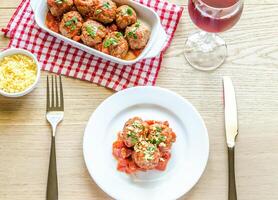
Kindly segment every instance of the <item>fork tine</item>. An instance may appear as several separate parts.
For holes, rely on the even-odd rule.
[[[52,77],[52,86],[51,97],[51,101],[52,103],[51,104],[53,108],[55,107],[54,100],[54,83],[53,74]]]
[[[64,101],[63,94],[62,79],[60,74],[59,78],[60,82],[60,106],[63,111],[64,109]]]
[[[49,90],[49,78],[47,74],[47,101],[46,110],[48,111],[50,107],[50,103]]]
[[[58,98],[59,94],[58,93],[57,78],[57,76],[55,76],[55,94],[56,100],[55,98],[56,102],[56,107],[59,107],[59,103]]]

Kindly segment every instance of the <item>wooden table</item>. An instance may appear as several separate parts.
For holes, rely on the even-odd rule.
[[[239,120],[239,133],[236,151],[236,172],[239,200],[278,200],[278,76],[278,0],[246,0],[243,16],[238,24],[231,31],[221,34],[228,44],[229,56],[225,64],[214,72],[206,73],[195,70],[188,65],[183,56],[183,46],[188,34],[196,29],[191,22],[187,13],[186,9],[171,46],[165,55],[157,85],[176,91],[195,105],[205,120],[209,132],[210,142],[210,155],[208,164],[205,172],[198,184],[186,195],[181,199],[200,200],[222,200],[227,199],[227,156],[225,140],[222,95],[222,76],[227,75],[232,76],[236,89],[238,102]],[[0,200],[17,200],[28,199],[32,200],[45,199],[50,143],[50,127],[45,119],[45,102],[46,72],[44,72],[39,86],[32,94],[20,99],[7,99],[0,96]],[[66,106],[65,118],[58,130],[57,141],[57,153],[60,196],[60,200],[69,200],[110,199],[90,178],[83,160],[82,149],[82,139],[85,126],[90,115],[102,101],[114,92],[90,83],[64,77],[65,102]],[[0,1],[0,28],[4,27],[21,0]],[[9,40],[0,35],[0,49],[7,46]],[[186,0],[172,0],[176,3],[185,6]]]

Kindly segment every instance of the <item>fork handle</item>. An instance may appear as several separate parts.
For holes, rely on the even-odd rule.
[[[228,147],[228,156],[229,172],[229,185],[228,200],[237,200],[236,184],[235,175],[234,158],[234,149],[236,148],[232,147]]]
[[[55,136],[52,136],[51,143],[50,159],[49,166],[48,176],[47,187],[47,193],[46,200],[58,200],[58,186],[57,175],[56,158],[55,138]]]

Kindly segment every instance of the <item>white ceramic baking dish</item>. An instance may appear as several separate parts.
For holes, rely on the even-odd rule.
[[[134,60],[129,61],[117,58],[103,53],[99,51],[65,37],[61,35],[50,30],[45,24],[45,20],[48,9],[47,4],[47,0],[31,0],[31,6],[34,12],[35,16],[35,20],[39,27],[48,32],[59,39],[78,48],[96,56],[121,64],[126,65],[130,65],[135,63],[143,59],[150,58],[157,56],[161,51],[166,41],[167,37],[166,33],[161,24],[159,17],[155,11],[143,5],[138,3],[131,0],[112,0],[120,5],[125,4],[129,5],[135,9],[139,19],[140,20],[146,23],[150,26],[151,30],[151,34],[150,39],[147,45],[141,54]]]

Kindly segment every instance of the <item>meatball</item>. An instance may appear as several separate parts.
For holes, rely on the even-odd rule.
[[[168,151],[171,147],[172,143],[175,142],[176,138],[176,136],[175,134],[169,126],[168,122],[161,123],[157,122],[159,123],[155,123],[149,126],[149,130],[148,141],[155,145],[157,145],[161,151]]]
[[[161,155],[160,157],[160,152],[158,148],[154,145],[148,142],[144,141],[137,143],[134,148],[135,150],[133,154],[132,153],[132,157],[135,163],[141,168],[147,170],[154,169],[158,165]]]
[[[131,7],[127,5],[123,5],[123,6],[118,7],[116,13],[116,21],[117,25],[120,29],[124,29],[128,26],[134,24],[137,20],[137,16],[135,11]]]
[[[137,49],[141,49],[145,47],[150,37],[151,32],[147,26],[141,22],[137,21],[136,23],[131,26],[127,27],[125,32],[130,48],[134,50]]]
[[[124,142],[127,147],[132,147],[138,142],[141,140],[146,138],[148,130],[148,124],[138,117],[135,117],[130,119],[125,123],[121,138],[122,137],[124,141]]]
[[[47,3],[50,11],[53,16],[57,17],[61,16],[66,12],[70,10],[73,6],[73,0],[47,0]]]
[[[92,15],[92,18],[98,21],[106,24],[109,23],[113,22],[116,16],[116,11],[117,7],[115,3],[113,1],[109,0],[100,0],[99,4],[96,6],[94,11]]]
[[[119,58],[123,59],[126,55],[129,49],[128,44],[128,43],[124,37],[123,36],[121,32],[110,32],[106,37],[103,43],[103,52],[107,52],[108,54],[113,56]]]
[[[61,22],[60,21],[59,29],[61,33],[61,34],[67,37],[72,39],[73,38],[76,36],[80,35],[81,30],[82,26],[83,20],[80,14],[76,11],[71,11],[63,15],[63,18]]]
[[[91,47],[93,47],[98,44],[102,42],[103,38],[105,37],[107,32],[105,27],[101,24],[98,22],[92,20],[88,20],[83,24],[82,29],[81,39],[83,42],[85,44]]]
[[[89,14],[93,12],[95,7],[99,2],[98,0],[74,0],[74,3],[77,9],[80,13],[80,14],[84,16],[88,16]]]

